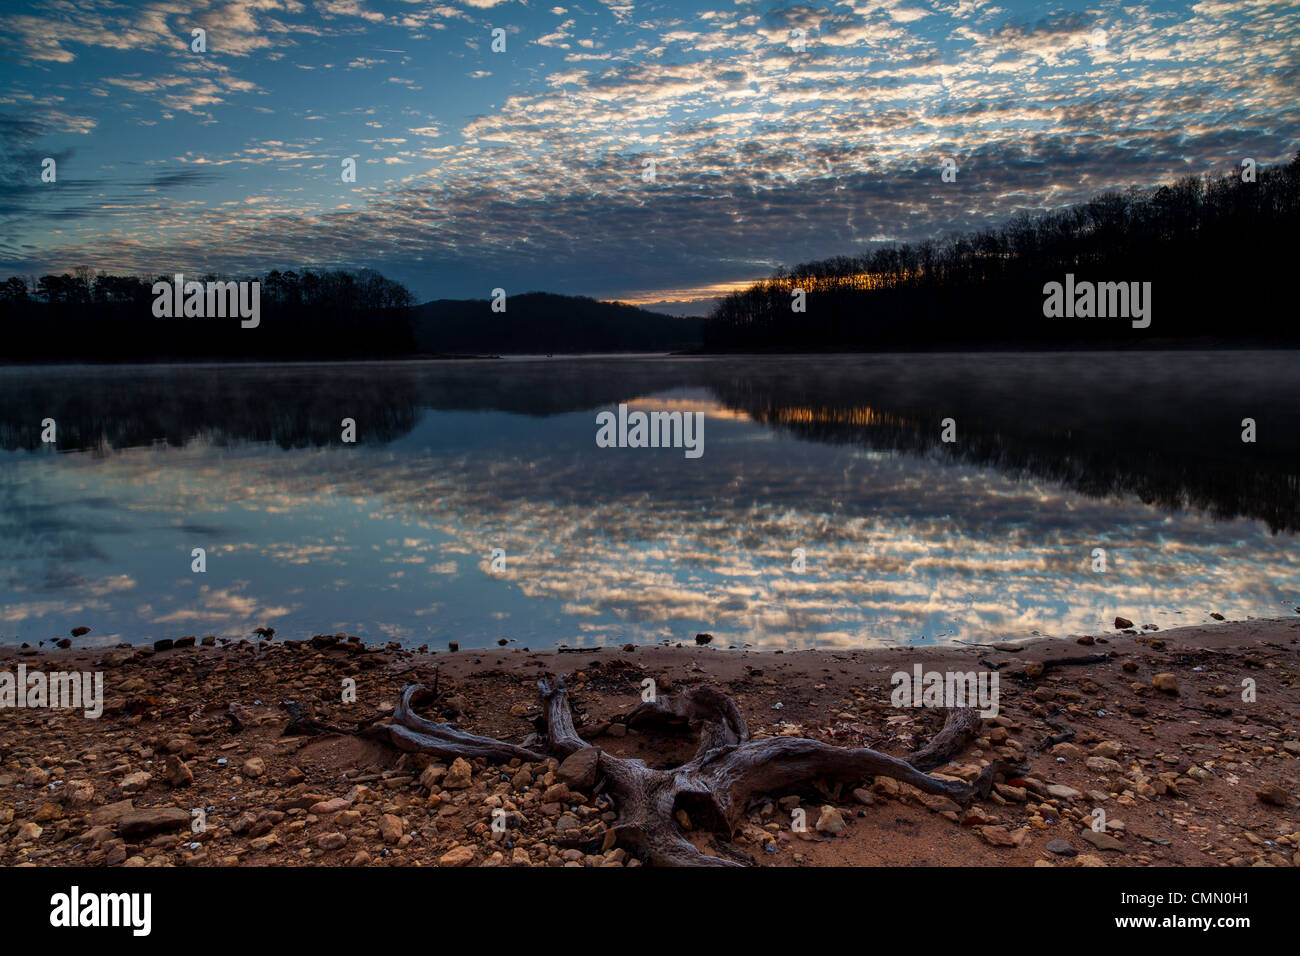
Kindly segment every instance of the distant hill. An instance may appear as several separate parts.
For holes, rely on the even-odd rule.
[[[434,300],[412,309],[414,335],[419,351],[428,353],[527,354],[639,351],[669,351],[700,346],[702,319],[669,316],[618,303],[608,303],[585,297],[533,292],[507,297],[505,312],[493,312],[490,300]]]

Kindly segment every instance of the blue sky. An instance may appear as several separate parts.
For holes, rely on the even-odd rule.
[[[34,275],[84,266],[110,272],[254,272],[293,267],[371,267],[408,284],[421,300],[542,289],[703,312],[713,296],[785,265],[1004,221],[1017,210],[1056,207],[1106,188],[1148,184],[1235,166],[1247,155],[1265,164],[1289,159],[1300,141],[1300,8],[1289,0],[1132,4],[1038,4],[929,0],[829,3],[452,0],[255,0],[251,2],[54,2],[7,5],[0,17],[0,274]],[[44,157],[57,160],[57,182],[39,181]],[[357,183],[339,179],[345,157],[357,158]],[[959,165],[955,184],[940,181],[946,157]],[[206,30],[206,53],[189,48],[195,27]],[[495,28],[505,29],[506,52],[490,50]],[[655,161],[655,181],[644,180],[645,159]]]

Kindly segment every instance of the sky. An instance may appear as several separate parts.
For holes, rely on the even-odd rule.
[[[118,273],[260,274],[275,268],[373,268],[408,285],[420,301],[541,290],[616,299],[682,314],[703,314],[720,295],[784,266],[1001,223],[1018,211],[1056,208],[1103,191],[1230,169],[1248,156],[1263,164],[1288,161],[1300,139],[1300,8],[1290,0],[1033,4],[971,0],[851,0],[841,3],[452,0],[268,0],[193,2],[6,2],[0,21],[0,275],[30,276],[79,268]],[[356,159],[356,182],[342,181],[346,159]],[[55,182],[42,182],[44,159],[54,159]],[[942,180],[945,160],[956,164],[955,182]],[[195,28],[205,31],[205,51],[193,50]]]

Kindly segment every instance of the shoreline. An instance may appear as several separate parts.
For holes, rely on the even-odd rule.
[[[390,715],[402,685],[438,684],[437,705],[426,713],[478,734],[519,743],[536,730],[538,675],[565,672],[588,744],[661,767],[687,760],[695,747],[689,736],[629,729],[616,719],[636,705],[645,676],[666,693],[708,682],[734,698],[755,736],[801,736],[903,756],[927,742],[941,722],[933,709],[893,706],[890,676],[897,671],[997,671],[999,712],[985,720],[979,739],[937,774],[968,778],[995,757],[1013,758],[1024,767],[1022,776],[1002,781],[988,799],[962,808],[882,777],[838,793],[796,786],[754,806],[727,846],[761,865],[1207,866],[1300,864],[1300,811],[1296,808],[1300,729],[1300,616],[1000,644],[785,651],[654,645],[535,651],[503,646],[428,653],[342,641],[253,641],[167,649],[77,648],[27,653],[0,647],[0,670],[75,670],[103,664],[104,714],[98,721],[67,710],[0,708],[0,865],[637,865],[621,846],[573,848],[569,829],[599,836],[609,811],[595,794],[557,789],[557,763],[449,766],[360,737],[333,734],[280,736],[290,719],[280,702],[292,699],[335,728],[368,723]],[[520,815],[521,825],[504,835],[490,832],[494,805]],[[693,828],[685,834],[706,853],[717,852],[719,836]],[[189,833],[190,810],[209,806],[205,832]],[[809,833],[792,832],[790,809],[806,807]],[[356,701],[342,702],[340,690],[354,680]],[[1255,700],[1242,700],[1242,681],[1254,682]],[[1107,817],[1104,832],[1091,829],[1098,809]]]

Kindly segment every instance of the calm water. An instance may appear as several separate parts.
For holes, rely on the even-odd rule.
[[[1207,620],[1210,610],[1232,617],[1288,615],[1300,593],[1295,531],[1300,521],[1300,353],[1145,353],[1064,355],[870,356],[752,359],[554,359],[358,365],[0,368],[0,642],[47,640],[82,624],[94,628],[79,644],[196,635],[244,636],[264,624],[291,638],[343,631],[371,640],[490,646],[503,636],[530,647],[686,640],[707,629],[722,643],[793,647],[991,639],[1097,630],[1117,614],[1164,627]],[[705,412],[704,456],[691,460],[679,449],[597,449],[595,414],[623,402],[637,409]],[[43,418],[57,420],[57,447],[40,444]],[[340,442],[342,418],[357,421],[357,443]],[[940,442],[941,419],[956,419],[957,442]],[[191,572],[191,549],[207,549],[207,572]],[[1258,442],[1240,441],[1244,417],[1257,420]],[[1093,548],[1106,549],[1107,572],[1093,571]],[[505,571],[490,568],[494,547],[505,550]],[[803,574],[791,568],[794,548],[807,553]]]

